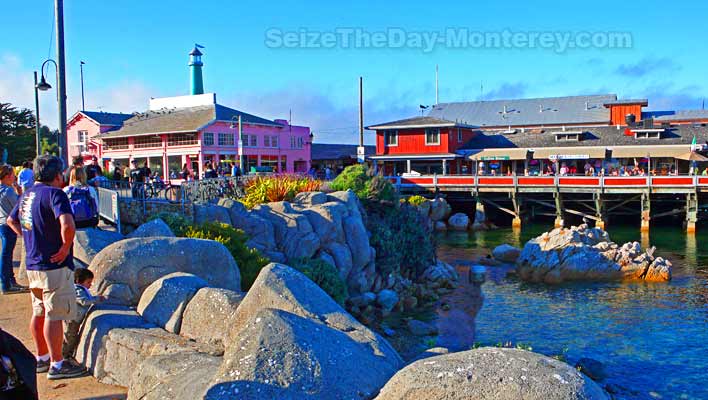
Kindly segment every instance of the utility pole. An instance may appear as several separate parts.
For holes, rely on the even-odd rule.
[[[84,88],[84,81],[83,70],[83,66],[85,63],[84,61],[80,61],[80,67],[81,89],[82,107],[82,111],[85,111]]]
[[[357,149],[357,160],[360,164],[365,162],[365,152],[363,132],[364,131],[363,112],[363,79],[361,76],[359,79],[359,145]]]
[[[56,30],[57,55],[58,73],[57,91],[58,97],[59,129],[59,136],[58,141],[61,158],[68,164],[67,131],[66,86],[66,71],[65,60],[64,37],[64,23],[63,0],[55,0]]]
[[[437,105],[439,102],[439,82],[438,75],[439,71],[438,66],[436,63],[436,68],[435,73],[436,71],[435,78],[435,104]]]
[[[38,92],[37,83],[38,85],[37,78],[37,73],[38,72],[34,71],[34,91],[35,97],[36,119],[36,157],[40,156],[41,149],[40,132],[39,106]]]

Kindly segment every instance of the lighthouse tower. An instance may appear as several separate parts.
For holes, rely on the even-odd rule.
[[[189,63],[190,71],[191,95],[197,95],[204,94],[203,80],[202,75],[202,68],[203,64],[201,60],[202,53],[199,49],[200,45],[195,45],[194,49],[189,53],[190,59]]]

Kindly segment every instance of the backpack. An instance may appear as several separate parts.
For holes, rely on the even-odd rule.
[[[73,186],[69,188],[67,195],[70,201],[71,208],[74,215],[74,219],[77,223],[79,222],[90,221],[96,217],[98,213],[95,201],[91,196],[89,187],[79,187]]]

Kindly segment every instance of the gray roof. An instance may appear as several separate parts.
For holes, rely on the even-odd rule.
[[[708,119],[708,110],[678,110],[674,111],[656,111],[643,113],[649,117],[653,117],[655,121],[677,121],[681,120],[704,119]]]
[[[123,122],[129,119],[134,116],[132,114],[114,113],[105,112],[87,111],[79,111],[83,114],[102,125],[119,126],[123,124]]]
[[[311,149],[311,160],[333,160],[353,158],[357,158],[357,149],[358,145],[342,144],[335,144],[313,143]],[[376,151],[375,146],[368,145],[370,146],[365,146],[365,155],[373,155]]]
[[[541,133],[518,132],[514,134],[504,134],[487,131],[481,132],[462,146],[459,150],[476,150],[488,148],[529,148],[558,147],[599,146],[609,147],[616,146],[636,146],[679,145],[683,144],[690,145],[695,134],[698,145],[708,143],[708,127],[694,127],[687,124],[669,128],[662,133],[661,139],[636,139],[632,136],[624,136],[624,128],[618,130],[616,127],[595,127],[582,129],[582,141],[556,141],[554,133],[559,129],[546,129]]]
[[[242,116],[242,123],[277,126],[283,126],[272,121],[236,110],[217,104],[203,106],[172,109],[154,110],[136,114],[124,122],[122,127],[115,131],[101,135],[101,139],[126,137],[140,135],[179,132],[195,132],[216,121],[231,121],[233,117]]]
[[[421,116],[419,117],[415,117],[367,126],[366,129],[374,130],[377,129],[397,129],[414,128],[430,126],[448,126],[450,127],[465,124],[459,123],[459,124],[453,121],[444,119],[427,116]]]
[[[475,126],[536,126],[574,124],[597,124],[610,122],[610,112],[603,104],[617,100],[617,96],[613,94],[597,95],[520,99],[443,103],[434,106],[428,115],[430,117],[453,121]]]
[[[618,100],[611,101],[604,103],[604,105],[629,105],[640,104],[644,106],[648,106],[648,99],[622,99]]]

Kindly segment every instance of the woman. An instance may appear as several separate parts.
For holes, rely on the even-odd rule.
[[[190,176],[191,174],[187,163],[184,163],[182,169],[180,173],[180,178],[186,181]]]
[[[67,194],[69,198],[74,216],[75,223],[77,228],[96,227],[98,224],[98,196],[94,187],[87,185],[87,175],[84,168],[72,168],[69,179],[69,185],[63,189]]]
[[[0,280],[1,284],[0,293],[4,294],[25,291],[27,288],[17,284],[13,270],[13,253],[17,240],[17,236],[7,223],[7,218],[17,203],[21,189],[17,184],[14,169],[8,165],[2,165],[0,168],[0,237],[2,244],[1,248],[0,269],[1,273]]]

